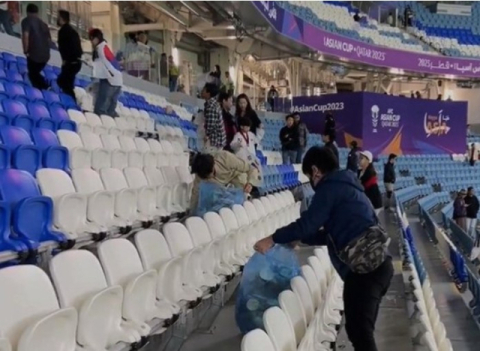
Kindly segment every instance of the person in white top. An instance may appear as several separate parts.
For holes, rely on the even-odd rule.
[[[230,145],[234,153],[239,157],[251,163],[256,157],[255,143],[257,144],[256,136],[250,131],[251,123],[250,119],[245,118],[241,118],[238,123],[239,123],[240,130],[235,134],[233,139]],[[247,157],[250,156],[250,159]]]
[[[93,47],[93,77],[99,80],[98,91],[95,101],[94,112],[98,115],[107,115],[113,117],[117,117],[116,108],[118,99],[120,95],[123,84],[123,76],[121,71],[119,62],[116,60],[115,56],[105,41],[102,31],[98,29],[92,29],[89,33],[89,37]]]

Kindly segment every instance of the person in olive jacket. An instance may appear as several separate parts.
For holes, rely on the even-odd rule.
[[[385,208],[388,209],[390,204],[391,199],[394,191],[394,184],[396,180],[395,168],[394,166],[397,155],[393,154],[390,154],[387,162],[384,167],[384,182],[386,193],[387,199],[387,203],[385,204]]]
[[[369,199],[372,204],[375,211],[378,214],[382,208],[382,196],[380,190],[379,190],[377,174],[373,164],[373,154],[369,151],[361,151],[359,164],[360,168],[359,173],[359,178],[364,188],[365,193]]]

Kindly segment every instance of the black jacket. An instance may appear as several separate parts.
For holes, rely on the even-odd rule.
[[[346,169],[351,171],[355,173],[356,175],[358,172],[358,148],[352,148],[349,153],[348,156]]]
[[[335,120],[333,116],[334,115],[327,115],[325,119],[324,135],[328,135],[331,136],[332,140],[335,140],[336,134],[335,126],[336,126]]]
[[[280,131],[279,137],[282,145],[282,151],[288,151],[297,150],[299,146],[298,129],[294,126],[293,125],[290,129],[288,126],[284,126]]]
[[[389,162],[387,162],[384,167],[384,180],[383,178],[384,183],[395,183],[396,179],[395,169],[393,164]]]
[[[58,33],[58,47],[62,60],[66,62],[72,62],[79,61],[83,53],[80,38],[78,34],[73,27],[69,24],[64,24],[60,29]]]
[[[465,199],[465,203],[469,206],[466,208],[467,212],[467,218],[477,218],[478,211],[480,206],[478,198],[474,195],[472,196],[466,196]]]
[[[362,175],[359,170],[359,176],[361,183],[364,187],[365,193],[373,205],[374,209],[378,209],[382,208],[382,196],[378,184],[377,174],[372,164],[370,164]]]
[[[325,147],[330,149],[334,154],[337,158],[338,161],[339,159],[339,153],[337,148],[333,142],[329,142],[324,145]]]
[[[235,114],[237,125],[241,117],[249,119],[251,121],[251,125],[250,130],[252,133],[256,135],[257,130],[260,126],[262,122],[261,121],[257,114],[254,110],[251,110],[246,112],[244,116],[241,116],[236,110],[236,116]]]

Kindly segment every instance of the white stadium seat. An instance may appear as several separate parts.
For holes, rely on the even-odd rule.
[[[70,162],[70,169],[81,168],[91,168],[91,151],[84,147],[83,143],[80,137],[77,133],[71,131],[65,130],[59,130],[57,133],[60,144],[65,147],[69,150]]]

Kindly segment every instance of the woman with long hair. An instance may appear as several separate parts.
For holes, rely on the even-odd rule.
[[[362,151],[358,154],[360,155],[359,166],[359,178],[366,194],[373,206],[377,215],[382,208],[382,196],[378,184],[377,174],[373,164],[373,156],[371,152],[367,151]]]
[[[257,131],[259,128],[263,128],[261,121],[256,113],[252,107],[249,99],[246,94],[241,94],[237,97],[236,102],[235,117],[238,125],[239,120],[242,118],[248,118],[251,122],[251,126],[250,131],[258,137]]]

